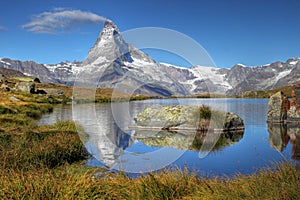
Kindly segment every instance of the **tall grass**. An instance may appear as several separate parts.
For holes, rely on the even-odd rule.
[[[0,165],[3,169],[7,169],[30,170],[43,167],[52,168],[67,163],[71,163],[82,160],[87,158],[87,154],[86,150],[74,128],[74,123],[67,122],[46,127],[41,127],[37,129],[17,135],[7,134],[0,134],[0,157],[2,158],[0,161]],[[40,132],[35,132],[37,130]]]
[[[99,178],[94,177],[95,169],[88,169],[82,170],[81,167],[74,167],[66,165],[52,170],[46,169],[32,171],[0,170],[0,199],[300,199],[299,182],[300,175],[295,166],[290,164],[281,164],[275,169],[267,169],[259,171],[255,174],[250,176],[237,175],[234,179],[224,178],[218,178],[208,179],[204,177],[199,178],[195,175],[187,172],[176,171],[164,171],[157,173],[152,173],[135,179],[131,179],[122,174],[108,174]]]

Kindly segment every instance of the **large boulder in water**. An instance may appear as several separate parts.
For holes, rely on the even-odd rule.
[[[167,129],[173,127],[180,127],[184,129],[194,129],[203,130],[211,128],[214,129],[225,129],[223,130],[232,129],[239,129],[244,127],[244,123],[242,119],[237,115],[233,113],[217,111],[212,111],[209,107],[205,106],[197,107],[199,106],[163,106],[165,107],[153,108],[147,108],[143,111],[136,115],[134,119],[138,126],[149,127],[157,127],[163,129]]]
[[[134,119],[137,125],[142,126],[163,127],[172,127],[181,125],[187,122],[188,121],[189,111],[188,107],[183,108],[182,106],[163,106],[165,107],[157,108],[147,108],[143,111],[138,114]]]
[[[279,92],[278,92],[271,96],[269,102],[268,121],[280,121],[281,119],[281,114],[284,95],[280,90]]]

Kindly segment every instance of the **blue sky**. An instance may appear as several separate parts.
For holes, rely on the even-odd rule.
[[[97,0],[25,0],[1,0],[0,27],[0,57],[7,57],[24,61],[33,60],[37,62],[50,64],[68,60],[84,60],[89,50],[94,44],[103,25],[103,19],[108,18],[115,22],[121,31],[125,31],[129,29],[144,27],[160,27],[172,29],[187,35],[195,40],[205,48],[215,62],[217,67],[231,67],[238,62],[247,65],[261,65],[277,61],[283,61],[293,57],[300,57],[300,19],[299,15],[300,1],[296,0],[209,0],[191,0],[187,1],[181,0],[153,0],[149,1],[131,0],[126,1],[118,0],[101,1]],[[180,60],[175,60],[168,54],[154,52],[152,56],[159,61],[175,64],[181,64]]]

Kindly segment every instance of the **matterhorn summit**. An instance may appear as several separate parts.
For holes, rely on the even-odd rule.
[[[100,33],[95,45],[91,48],[88,54],[87,59],[83,62],[82,69],[79,73],[81,83],[86,83],[85,86],[90,86],[94,84],[97,87],[109,88],[132,94],[132,93],[139,94],[167,96],[175,94],[188,94],[187,90],[176,80],[171,77],[167,72],[163,71],[161,65],[155,61],[148,55],[125,42],[118,28],[111,20],[107,20],[104,25],[103,29]]]
[[[118,28],[111,20],[107,20],[105,23],[103,30],[101,31],[99,36],[96,42],[89,52],[86,61],[87,63],[102,64],[100,63],[110,62],[121,59],[121,60],[125,61],[127,61],[122,58],[129,52],[129,48],[128,46],[123,39],[121,34]]]

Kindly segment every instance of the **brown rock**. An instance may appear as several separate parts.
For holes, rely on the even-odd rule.
[[[0,88],[1,90],[5,90],[3,91],[9,92],[10,90],[9,86],[5,85],[7,84],[2,84]]]

